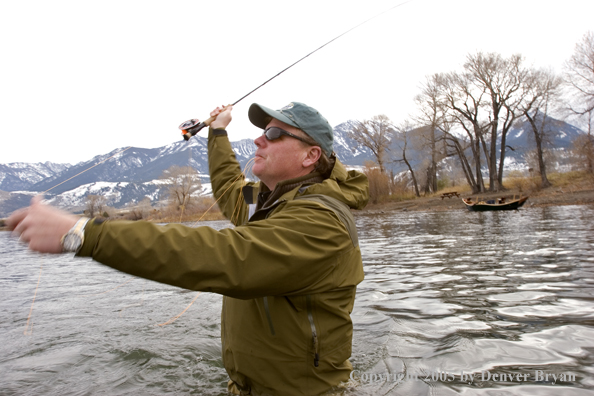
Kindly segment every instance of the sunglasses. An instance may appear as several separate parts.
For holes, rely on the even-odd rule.
[[[283,135],[285,135],[296,139],[306,143],[312,146],[312,142],[286,131],[280,128],[276,127],[271,127],[264,130],[263,133],[267,140],[271,141],[279,138]]]

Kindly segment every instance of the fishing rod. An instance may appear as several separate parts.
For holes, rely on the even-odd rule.
[[[267,80],[263,83],[230,105],[234,106],[241,101],[263,86],[289,69],[308,57],[344,35],[366,23],[392,10],[412,1],[414,0],[407,0],[381,12],[378,14],[364,21],[342,33],[319,47],[298,60]],[[205,127],[210,125],[217,117],[213,116],[200,123],[199,119],[193,119],[183,122],[179,127],[182,132],[183,138],[187,141]]]

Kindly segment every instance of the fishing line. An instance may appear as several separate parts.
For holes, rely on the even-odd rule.
[[[237,177],[221,195],[202,215],[191,227],[195,227],[210,210],[220,200],[232,186],[241,179],[245,184],[245,178],[246,177],[242,178],[251,168],[255,159],[253,158],[248,161],[245,167],[243,172]],[[190,303],[183,311],[166,322],[157,325],[163,327],[164,326],[172,323],[184,314],[193,304],[197,299],[201,292],[200,291]],[[239,206],[237,203],[231,216],[230,221],[233,222],[233,218],[237,216],[238,219],[239,215]],[[238,199],[238,204],[242,199],[243,195],[240,195],[240,199]]]
[[[42,195],[46,193],[56,187],[67,182],[68,181],[80,175],[97,166],[105,162],[123,152],[131,148],[133,146],[129,146],[117,152],[113,155],[103,160],[84,170],[64,181],[58,184],[57,184],[41,193],[40,195]]]
[[[234,106],[238,103],[269,82],[308,57],[341,37],[374,19],[394,9],[413,1],[414,0],[407,0],[381,12],[371,17],[337,36],[309,53],[298,60],[264,82],[230,105]],[[183,138],[187,141],[205,127],[210,125],[210,123],[216,119],[216,115],[202,122],[197,119],[187,120],[178,127],[182,130]]]
[[[193,226],[196,226],[208,212],[208,211],[214,207],[218,202],[236,182],[238,182],[241,177],[243,176],[242,182],[245,182],[245,173],[249,166],[251,171],[251,166],[252,166],[255,159],[256,158],[251,158],[248,162],[245,167],[243,172],[238,175],[236,179],[233,180],[227,188],[204,213],[194,224]],[[232,215],[230,220],[232,221],[234,215]],[[235,209],[234,212],[235,214]]]
[[[42,260],[39,272],[38,281],[36,286],[35,291],[31,305],[29,314],[27,320],[26,326],[23,333],[25,335],[32,335],[32,329],[33,325],[29,326],[30,321],[36,296],[40,282],[43,266],[43,258]]]
[[[43,267],[43,261],[40,266],[38,281],[35,290],[32,303],[31,304],[30,311],[27,320],[26,326],[23,335],[32,335],[32,323],[30,327],[29,325],[33,310],[34,304],[40,281]],[[103,163],[121,153],[131,148],[132,146],[126,148],[119,151],[113,155],[84,170],[64,181],[58,184],[57,184],[41,193],[42,196],[49,191],[58,186],[82,174],[96,166]]]
[[[175,321],[185,313],[196,300],[201,293],[202,292],[198,292],[194,298],[191,302],[182,312],[165,322],[160,324],[156,324],[159,326],[164,326],[172,323]]]

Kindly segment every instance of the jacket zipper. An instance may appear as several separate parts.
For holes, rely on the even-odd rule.
[[[317,332],[314,321],[312,312],[311,295],[307,295],[306,298],[307,311],[312,333],[312,337],[314,352],[314,366],[317,367],[319,366],[319,344],[318,339]]]

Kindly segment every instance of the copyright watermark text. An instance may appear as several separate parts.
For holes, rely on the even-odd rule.
[[[484,370],[479,372],[467,373],[463,371],[456,373],[450,372],[443,370],[436,370],[429,372],[417,373],[413,372],[399,373],[375,373],[361,372],[358,370],[353,370],[350,375],[351,380],[355,380],[364,383],[395,382],[413,381],[436,382],[453,382],[457,380],[471,384],[478,382],[490,381],[497,382],[542,382],[554,384],[561,382],[575,382],[576,378],[575,374],[568,372],[555,372],[540,370],[535,370],[530,372],[512,373]]]

